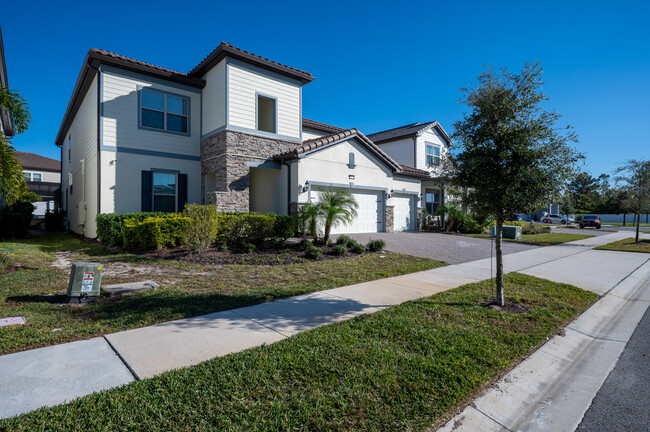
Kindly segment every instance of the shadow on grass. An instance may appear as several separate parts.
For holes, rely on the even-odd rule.
[[[23,295],[21,296],[15,296],[7,297],[6,302],[24,303],[44,303],[57,304],[62,303],[67,301],[67,295]]]

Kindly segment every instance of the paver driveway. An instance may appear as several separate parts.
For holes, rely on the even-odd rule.
[[[383,239],[386,243],[386,250],[393,252],[406,254],[414,256],[439,260],[452,264],[458,264],[490,257],[493,247],[492,240],[449,234],[422,232],[402,232],[398,233],[384,233],[350,234],[350,237],[365,244],[371,239]],[[503,242],[503,252],[507,254],[533,249],[540,248],[539,246],[507,242]]]

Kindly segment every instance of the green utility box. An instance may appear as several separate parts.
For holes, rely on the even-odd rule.
[[[102,273],[102,265],[99,263],[75,262],[72,266],[67,294],[70,301],[76,300],[81,303],[83,301],[96,301],[100,294],[100,290]]]
[[[504,225],[502,228],[502,238],[509,239],[513,239],[520,240],[522,235],[522,227],[518,226],[508,226]],[[490,235],[492,238],[496,238],[496,227],[494,224],[491,228]]]

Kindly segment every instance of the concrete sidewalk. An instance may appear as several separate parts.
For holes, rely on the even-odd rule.
[[[490,277],[490,258],[397,277],[333,289],[244,308],[185,319],[107,335],[101,338],[32,350],[0,357],[0,419],[26,412],[41,406],[59,404],[90,393],[121,385],[134,380],[151,377],[169,370],[193,365],[218,356],[277,341],[302,331],[367,313]],[[529,250],[504,257],[506,271],[517,271],[562,282],[568,282],[602,294],[647,262],[646,254],[599,251],[591,251],[592,247],[628,237],[626,233],[615,233],[566,244]],[[617,311],[621,307],[604,302],[601,307],[605,316],[611,316],[610,307]],[[98,374],[100,367],[105,373]]]

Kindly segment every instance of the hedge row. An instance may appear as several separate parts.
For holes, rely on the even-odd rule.
[[[148,249],[177,246],[182,244],[191,219],[187,213],[160,213],[143,212],[139,213],[111,214],[101,214],[96,217],[98,241],[109,246],[123,246],[134,249]],[[246,213],[219,213],[216,217],[217,230],[214,242],[221,245],[238,246],[245,243],[258,244],[272,240],[285,240],[293,235],[295,230],[295,225],[293,217],[285,215]]]

